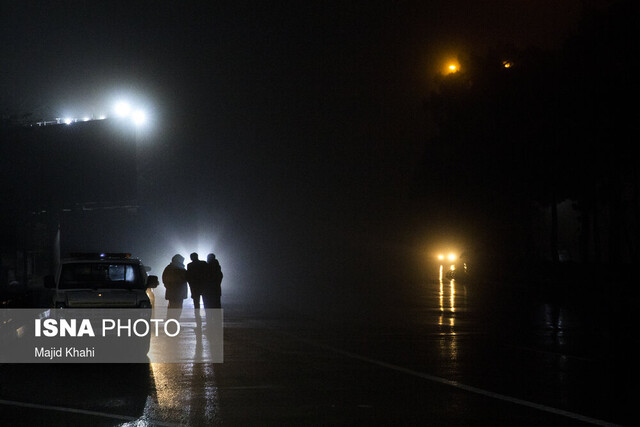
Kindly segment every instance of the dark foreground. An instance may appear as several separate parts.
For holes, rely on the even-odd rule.
[[[583,295],[577,290],[539,293],[515,287],[442,281],[417,285],[403,297],[391,293],[371,293],[356,301],[353,296],[331,305],[329,300],[307,311],[302,304],[296,310],[250,304],[237,297],[225,304],[225,363],[217,364],[57,365],[0,365],[0,425],[8,425],[248,425],[327,425],[346,424],[457,425],[534,425],[635,424],[638,375],[636,347],[638,342],[634,300],[606,292]],[[184,352],[199,353],[208,342],[195,332],[185,339]]]

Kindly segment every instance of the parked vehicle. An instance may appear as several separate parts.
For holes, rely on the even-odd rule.
[[[152,308],[152,302],[147,292],[147,288],[154,288],[158,286],[158,277],[153,275],[147,276],[147,269],[139,259],[131,258],[131,254],[119,253],[81,253],[62,260],[55,275],[45,277],[44,286],[51,290],[51,308]]]

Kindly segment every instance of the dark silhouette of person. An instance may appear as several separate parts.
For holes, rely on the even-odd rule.
[[[203,293],[208,284],[208,266],[206,262],[199,259],[198,254],[194,252],[190,255],[191,261],[187,266],[187,281],[191,290],[191,295],[193,299],[194,308],[199,309],[200,307],[200,300]]]
[[[178,254],[177,254],[172,257],[171,263],[165,267],[162,276],[162,280],[165,287],[166,288],[165,299],[169,301],[168,306],[169,309],[182,309],[183,304],[183,300],[187,298],[187,272],[184,266],[184,257]]]
[[[208,277],[208,285],[203,293],[203,297],[205,308],[221,308],[221,283],[223,275],[220,264],[213,253],[207,255]]]

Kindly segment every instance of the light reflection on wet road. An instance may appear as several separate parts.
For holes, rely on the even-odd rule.
[[[385,299],[385,295],[369,298],[367,304],[351,308],[337,304],[313,315],[305,310],[279,309],[245,305],[239,298],[225,306],[225,362],[221,364],[77,365],[0,365],[0,419],[3,425],[207,425],[223,423],[233,425],[385,424],[467,425],[472,424],[514,425],[606,423],[631,424],[634,417],[634,397],[626,388],[637,384],[638,373],[631,347],[638,341],[626,332],[635,330],[628,324],[615,323],[616,308],[599,298],[568,299],[490,284],[458,283],[447,279],[415,285],[405,298]],[[186,334],[184,349],[191,354],[206,350],[206,340],[198,342],[198,334]]]

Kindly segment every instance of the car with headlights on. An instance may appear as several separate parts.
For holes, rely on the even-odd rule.
[[[448,254],[440,253],[437,257],[439,264],[439,275],[441,280],[444,279],[450,280],[465,281],[469,279],[469,273],[468,256],[466,253],[458,254],[450,251]]]

